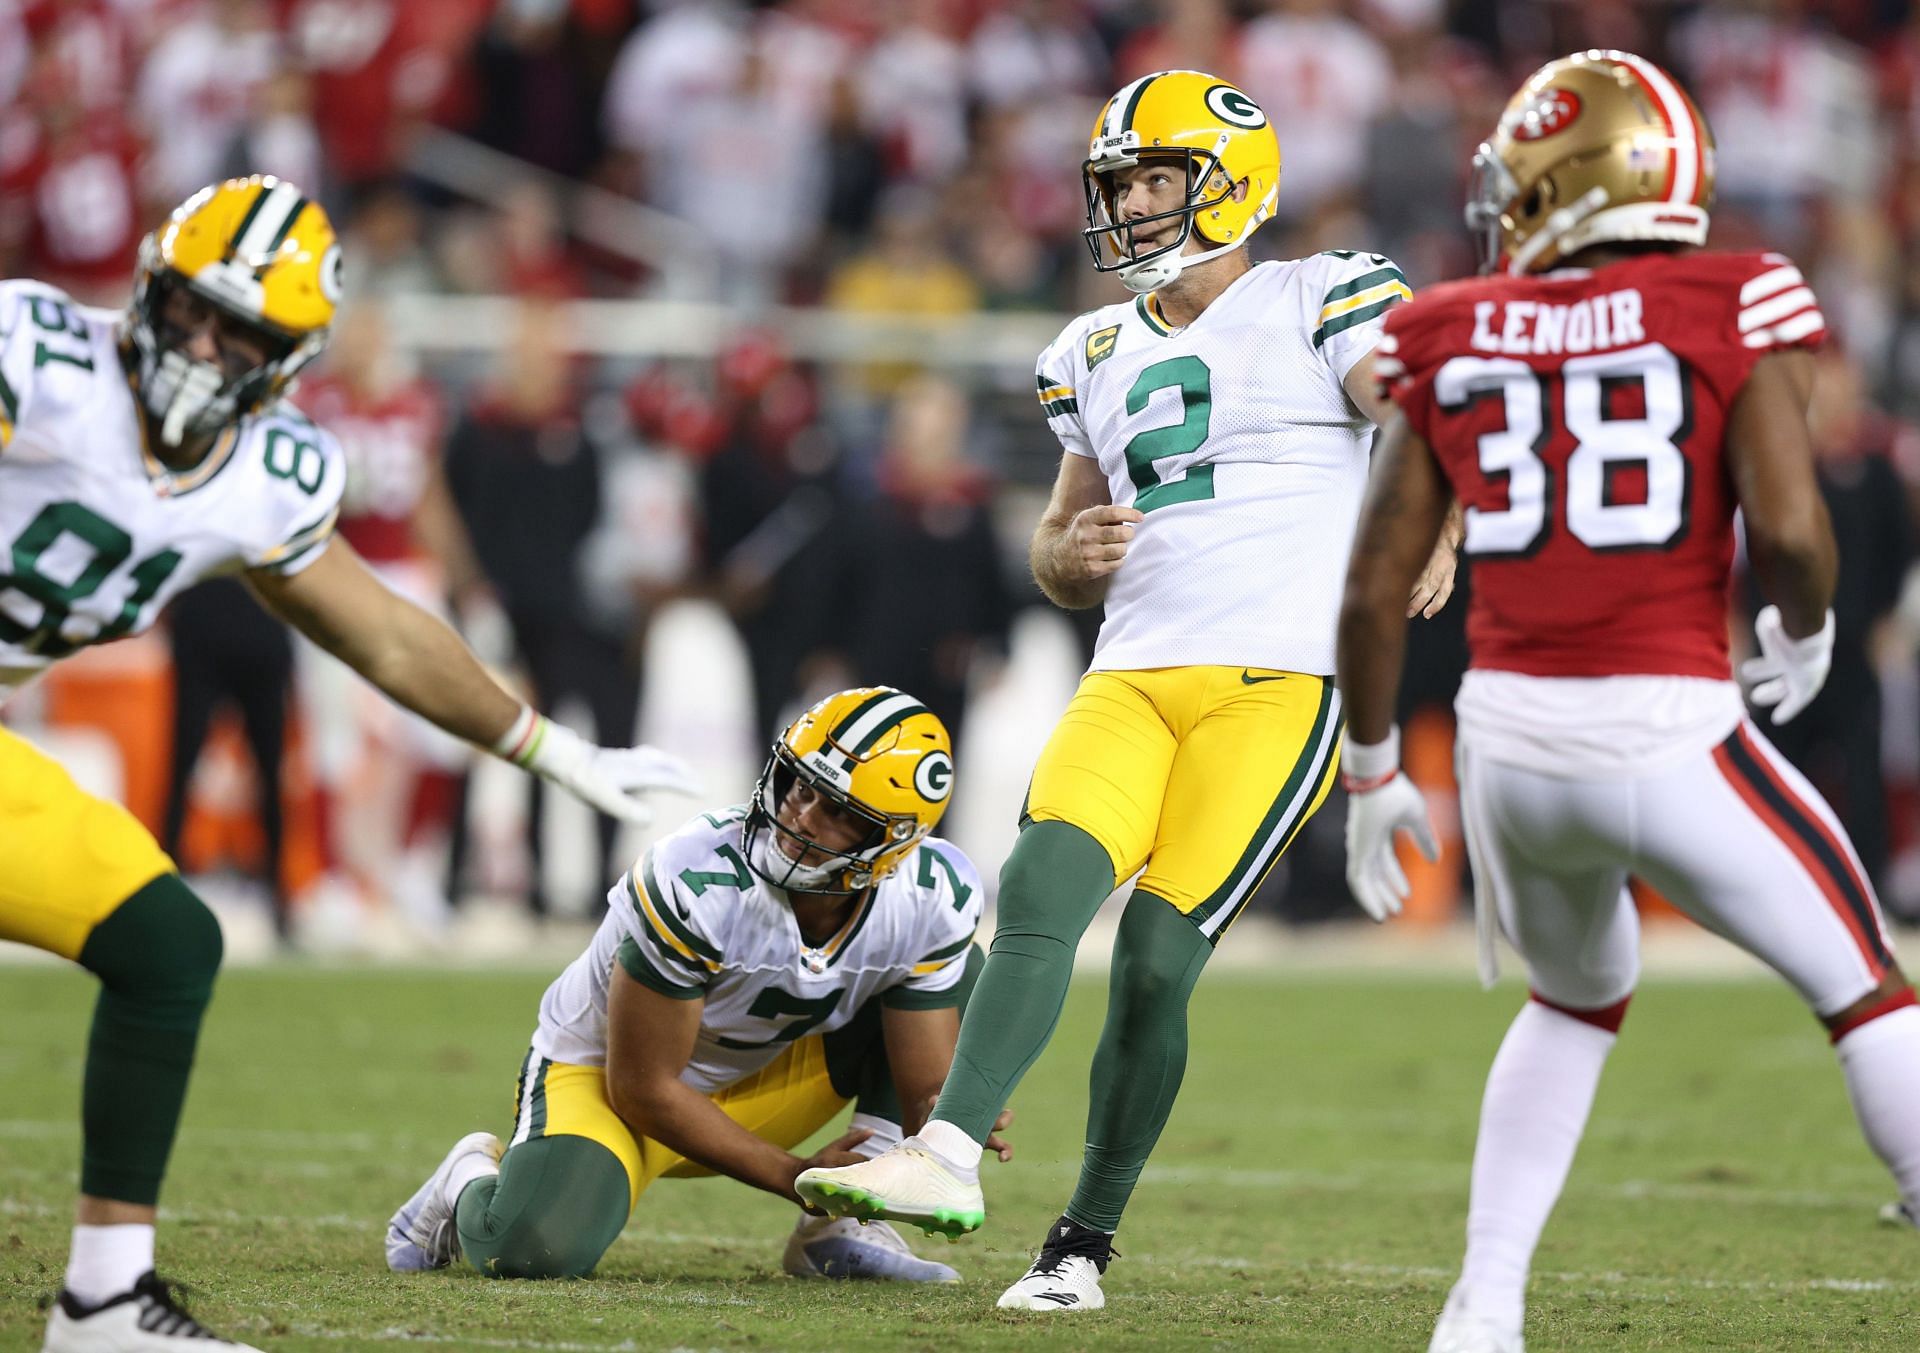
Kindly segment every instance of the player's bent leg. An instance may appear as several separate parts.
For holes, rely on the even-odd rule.
[[[1136,889],[1123,914],[1112,957],[1108,1014],[1091,1068],[1087,1143],[1077,1189],[1066,1209],[1065,1218],[1081,1226],[1109,1233],[1116,1231],[1127,1202],[1169,1116],[1183,1080],[1188,1050],[1187,1002],[1215,946],[1163,898]]]
[[[388,1267],[395,1272],[419,1272],[449,1267],[460,1255],[455,1223],[455,1205],[469,1184],[497,1175],[504,1147],[492,1133],[478,1132],[461,1138],[417,1192],[389,1219],[384,1243]]]
[[[933,1116],[957,1127],[976,1142],[984,1141],[1021,1078],[1046,1047],[1061,1015],[1078,941],[1116,884],[1116,866],[1106,847],[1084,829],[1061,821],[1034,822],[1023,830],[1001,871],[995,936],[960,1035],[954,1061]]]
[[[1519,1350],[1530,1261],[1566,1179],[1638,974],[1638,917],[1625,891],[1626,832],[1634,820],[1630,786],[1557,779],[1486,761],[1466,748],[1461,757],[1461,805],[1482,907],[1494,907],[1501,925],[1527,965],[1533,992],[1506,1035],[1487,1078],[1472,1172],[1466,1257],[1434,1334],[1432,1348],[1452,1352]]]
[[[467,1261],[484,1276],[506,1278],[580,1278],[588,1276],[625,1226],[631,1209],[626,1170],[616,1154],[600,1142],[581,1136],[549,1136],[524,1141],[510,1148],[502,1159],[498,1175],[478,1177],[459,1193],[455,1215],[459,1246]]]
[[[963,1022],[954,1061],[926,1130],[861,1165],[804,1171],[795,1182],[802,1200],[833,1216],[899,1221],[954,1238],[979,1228],[986,1216],[978,1175],[981,1147],[1015,1086],[1049,1041],[1063,1007],[1077,941],[1114,887],[1114,866],[1106,848],[1089,833],[1061,821],[1032,822],[1022,833],[1002,872],[998,928]]]
[[[1722,744],[1649,786],[1650,850],[1658,857],[1648,879],[1684,910],[1771,966],[1791,983],[1829,1029],[1864,1137],[1895,1178],[1904,1207],[1920,1208],[1920,1011],[1895,960],[1877,899],[1842,826],[1819,795],[1751,723],[1743,722]]]
[[[223,953],[218,921],[177,875],[168,872],[142,887],[92,930],[77,959],[102,982],[90,1033],[82,1103],[84,1150],[80,1190],[85,1196],[143,1205],[155,1204],[183,1105],[202,1020]]]
[[[1920,1011],[1913,988],[1896,966],[1872,993],[1826,1020],[1841,1065],[1851,1102],[1867,1143],[1892,1173],[1901,1197],[1881,1209],[1882,1220],[1909,1226],[1920,1225]]]

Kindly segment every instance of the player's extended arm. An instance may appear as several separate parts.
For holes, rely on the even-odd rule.
[[[612,969],[609,996],[606,1078],[610,1106],[637,1134],[654,1140],[694,1162],[793,1202],[793,1181],[803,1169],[856,1163],[849,1149],[872,1134],[863,1129],[849,1132],[806,1161],[748,1131],[705,1095],[679,1079],[693,1053],[706,1003],[700,999],[674,999],[642,985],[617,962]]]
[[[1411,588],[1404,612],[1410,618],[1417,614],[1430,619],[1445,607],[1454,590],[1458,548],[1464,536],[1463,513],[1456,500],[1449,509],[1441,532]],[[1382,392],[1369,355],[1353,364],[1342,383],[1355,408],[1378,428],[1384,428],[1396,411],[1391,399]]]
[[[1095,459],[1065,452],[1050,501],[1034,533],[1030,546],[1030,564],[1034,578],[1047,598],[1065,609],[1084,609],[1100,604],[1106,596],[1109,576],[1121,566],[1133,537],[1135,524],[1144,518],[1137,509],[1112,505],[1106,479]]]
[[[450,733],[491,750],[530,771],[564,786],[600,811],[644,824],[652,813],[635,795],[654,789],[698,792],[689,770],[676,758],[652,748],[602,749],[529,710],[500,686],[447,624],[386,587],[344,540],[335,538],[312,565],[291,577],[266,569],[251,570],[247,581],[266,608],[354,669],[398,703]]]
[[[1726,446],[1730,472],[1743,515],[1748,552],[1761,589],[1770,602],[1757,619],[1754,630],[1761,654],[1741,667],[1755,704],[1774,706],[1772,721],[1780,725],[1795,716],[1820,692],[1831,663],[1834,629],[1830,608],[1837,572],[1837,546],[1816,477],[1806,411],[1812,388],[1813,358],[1803,350],[1768,354],[1757,362],[1730,409]]]
[[[1350,796],[1347,827],[1348,879],[1357,899],[1374,920],[1384,920],[1399,910],[1410,889],[1394,853],[1394,837],[1407,830],[1430,859],[1438,855],[1421,794],[1399,769],[1399,737],[1392,718],[1404,660],[1407,592],[1428,559],[1448,513],[1449,489],[1430,447],[1396,411],[1381,430],[1348,573],[1338,629],[1337,678],[1349,731],[1343,755],[1343,782]]]

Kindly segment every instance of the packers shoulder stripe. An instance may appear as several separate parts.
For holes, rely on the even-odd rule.
[[[974,939],[973,935],[969,934],[950,944],[923,956],[912,969],[913,976],[928,975],[939,971],[966,954]]]
[[[669,896],[661,890],[653,871],[653,853],[650,849],[640,863],[625,879],[635,910],[647,924],[649,937],[661,949],[676,957],[681,964],[696,974],[717,972],[721,965],[721,954],[713,945],[704,940],[676,916]]]
[[[18,421],[19,411],[18,399],[10,384],[6,379],[4,373],[0,373],[0,450],[4,450],[10,441],[13,430]]]
[[[1038,397],[1046,416],[1050,418],[1078,412],[1074,388],[1064,383],[1054,381],[1044,374],[1037,376]]]
[[[1388,264],[1330,288],[1324,297],[1312,343],[1317,349],[1334,335],[1377,318],[1399,301],[1412,299],[1412,290],[1397,267]]]

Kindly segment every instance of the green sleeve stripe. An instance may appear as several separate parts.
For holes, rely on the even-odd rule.
[[[654,905],[653,910],[675,938],[696,954],[716,964],[722,962],[721,952],[694,932],[679,919],[670,895],[660,888],[653,870],[653,852],[651,847],[641,861],[640,869],[643,883]]]
[[[303,559],[331,539],[331,533],[316,536],[293,549],[291,553],[278,556],[265,565],[268,570],[278,572],[283,571],[296,562]]]
[[[17,396],[9,383],[5,378],[4,373],[0,373],[0,414],[10,423],[17,423],[19,417]]]
[[[1042,405],[1045,416],[1049,418],[1077,414],[1077,399],[1067,398]]]
[[[1313,334],[1312,344],[1317,349],[1328,339],[1346,330],[1379,318],[1387,309],[1404,299],[1396,294],[1373,304],[1337,317],[1323,325]]]
[[[928,991],[908,986],[898,986],[891,988],[882,994],[881,1001],[884,1008],[904,1010],[932,1010],[956,1008],[962,1004],[962,990],[965,981],[955,981],[946,990]]]
[[[1396,266],[1387,266],[1366,274],[1358,278],[1341,284],[1328,291],[1323,300],[1324,306],[1355,295],[1385,283],[1397,281],[1406,286],[1406,279]]]
[[[974,937],[968,934],[950,945],[929,953],[918,960],[919,964],[948,960],[963,953],[972,945]]]
[[[643,933],[662,959],[676,971],[683,971],[703,981],[707,972],[697,958],[691,958],[672,943],[668,937],[659,932],[634,887],[630,875],[623,880],[629,895],[629,899],[640,921]]]
[[[657,972],[646,960],[630,935],[623,939],[617,951],[617,959],[621,967],[633,980],[669,998],[685,1000],[702,998],[704,991],[701,987],[678,984]]]

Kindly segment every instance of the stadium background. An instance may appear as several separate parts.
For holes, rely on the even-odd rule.
[[[1587,46],[1625,46],[1670,65],[1698,97],[1721,143],[1715,243],[1787,250],[1810,274],[1839,340],[1822,359],[1815,431],[1842,552],[1838,655],[1829,689],[1783,742],[1837,805],[1894,912],[1920,917],[1920,592],[1908,587],[1920,466],[1920,11],[1899,0],[1695,4],[1269,0],[785,0],[0,0],[0,275],[45,277],[100,305],[124,303],[137,239],[186,193],[228,172],[276,172],[319,194],[343,235],[350,292],[330,355],[296,398],[343,434],[356,467],[348,534],[401,585],[444,597],[474,645],[545,707],[610,744],[638,736],[693,758],[716,802],[745,796],[773,728],[804,701],[845,683],[893,682],[927,699],[956,726],[960,792],[945,828],[994,874],[1039,740],[1073,689],[1096,619],[1048,609],[1024,574],[1024,545],[1058,458],[1031,398],[1032,358],[1070,314],[1121,295],[1086,265],[1078,165],[1100,99],[1137,73],[1191,65],[1235,78],[1268,110],[1285,150],[1280,216],[1252,246],[1267,258],[1343,246],[1390,253],[1417,286],[1471,269],[1458,211],[1468,156],[1515,82],[1544,59]],[[279,896],[303,945],[374,951],[476,941],[472,914],[587,916],[640,835],[607,839],[572,802],[531,803],[520,776],[410,735],[391,711],[272,629],[233,586],[203,590],[154,635],[79,656],[8,705],[4,717],[161,831],[235,927],[266,945],[267,842],[282,837]],[[1420,633],[1406,698],[1410,769],[1429,788],[1450,853],[1418,873],[1413,921],[1436,927],[1459,914],[1465,890],[1449,799],[1450,698],[1461,665],[1462,598]],[[1267,915],[1347,918],[1336,799],[1262,895]],[[282,792],[263,813],[247,730]],[[212,729],[198,759],[179,755],[206,710]],[[697,805],[659,804],[663,828]]]

